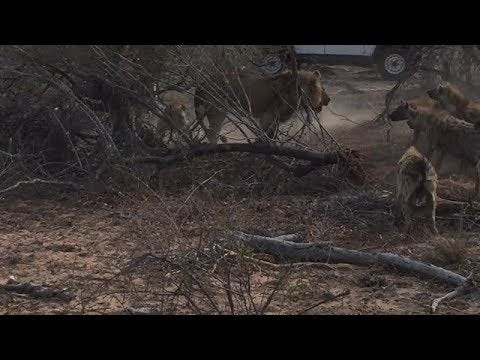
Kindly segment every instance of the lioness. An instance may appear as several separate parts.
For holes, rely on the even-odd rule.
[[[181,133],[186,131],[187,127],[187,121],[185,109],[184,105],[180,104],[167,104],[164,111],[163,117],[159,117],[157,123],[156,128],[157,138],[162,144],[166,133],[166,132],[171,130],[175,130]]]
[[[284,73],[271,78],[256,77],[240,74],[238,78],[233,78],[228,82],[228,86],[224,86],[219,96],[215,96],[215,86],[201,86],[196,91],[194,103],[197,120],[205,132],[210,143],[216,144],[227,114],[218,98],[228,97],[230,103],[234,102],[238,103],[247,111],[251,110],[252,115],[259,120],[259,126],[271,139],[276,132],[279,124],[289,120],[295,112],[298,107],[301,91],[305,94],[314,111],[320,112],[323,106],[327,106],[330,100],[321,82],[321,75],[319,71],[298,71],[298,88],[297,79],[291,72]],[[208,129],[204,123],[204,117],[208,117],[209,125]],[[305,100],[300,103],[305,108]]]
[[[402,214],[405,220],[407,231],[408,233],[412,227],[412,216],[415,214],[420,214],[428,216],[430,228],[434,233],[438,233],[435,216],[436,204],[437,175],[435,169],[425,156],[419,153],[415,147],[411,146],[403,155],[398,164],[397,191],[397,206],[398,214]]]

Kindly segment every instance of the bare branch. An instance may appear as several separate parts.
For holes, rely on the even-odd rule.
[[[0,190],[0,194],[2,194],[13,190],[21,186],[26,185],[30,185],[39,183],[43,184],[56,185],[67,186],[72,187],[76,189],[80,189],[82,188],[80,185],[70,182],[55,181],[51,180],[47,180],[36,178],[37,179],[30,180],[20,181],[16,183],[16,184],[4,189]]]

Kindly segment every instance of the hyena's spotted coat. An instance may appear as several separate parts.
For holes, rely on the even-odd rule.
[[[412,217],[418,215],[422,215],[428,218],[428,222],[432,231],[438,233],[435,217],[437,194],[436,196],[437,186],[437,175],[434,168],[427,158],[418,152],[416,148],[412,146],[403,155],[398,164],[397,189],[397,210],[403,217],[405,221],[408,233],[412,227]]]

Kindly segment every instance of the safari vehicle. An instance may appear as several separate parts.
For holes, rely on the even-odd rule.
[[[391,80],[396,80],[402,78],[408,71],[418,58],[419,53],[419,46],[397,45],[293,45],[298,63],[309,62],[342,64],[356,64],[375,65],[378,71],[383,78]],[[290,55],[289,46],[279,46],[276,51],[271,51],[266,54],[259,65],[263,72],[271,75],[275,74],[283,70],[286,64],[288,64]]]

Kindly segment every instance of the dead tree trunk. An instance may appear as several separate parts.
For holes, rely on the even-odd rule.
[[[276,238],[272,238],[253,235],[242,233],[236,233],[235,237],[256,251],[266,253],[287,260],[297,262],[314,262],[345,263],[364,266],[378,264],[392,266],[397,269],[432,278],[457,287],[467,284],[467,278],[463,276],[437,266],[410,259],[406,257],[391,253],[382,252],[378,253],[369,253],[335,247],[325,243],[297,243]]]

